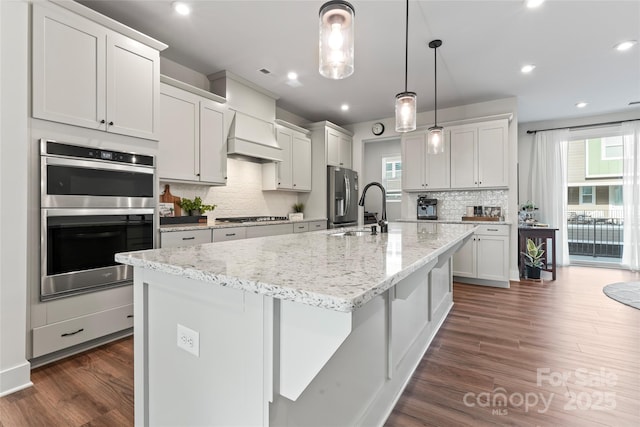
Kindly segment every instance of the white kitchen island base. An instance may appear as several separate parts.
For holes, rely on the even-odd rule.
[[[136,425],[230,425],[314,426],[379,425],[383,424],[452,305],[450,261],[446,260],[441,267],[434,267],[435,262],[422,267],[385,292],[351,313],[338,312],[224,287],[155,271],[135,268],[135,361]],[[197,355],[178,347],[178,324],[198,333],[198,343],[190,343]],[[283,390],[295,400],[280,395]]]
[[[452,256],[472,235],[476,227],[464,225],[391,223],[388,233],[374,235],[353,230],[332,230],[118,254],[115,260],[134,266],[134,318],[135,418],[137,426],[378,426],[382,426],[452,306]]]

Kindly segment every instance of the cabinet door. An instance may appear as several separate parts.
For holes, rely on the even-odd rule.
[[[425,190],[424,172],[425,162],[425,133],[406,135],[402,138],[402,188],[406,191],[420,191]]]
[[[453,275],[464,277],[476,277],[476,237],[474,236],[466,242],[453,256]]]
[[[293,142],[291,160],[292,158],[292,167],[293,189],[299,191],[311,191],[311,141],[307,138],[295,136]]]
[[[106,117],[105,107],[106,31],[101,27],[81,17],[52,10],[36,3],[33,7],[33,80],[32,93],[34,117],[88,128],[104,130]]]
[[[427,190],[444,189],[450,188],[450,158],[451,154],[450,141],[450,131],[443,131],[443,137],[445,138],[444,145],[444,150],[442,153],[434,154],[428,154],[428,150],[425,149],[426,153],[425,174],[425,186]]]
[[[352,168],[352,138],[345,135],[340,135],[339,152],[339,164],[345,168]]]
[[[508,122],[505,120],[480,125],[478,129],[478,182],[480,187],[500,187],[508,185]]]
[[[209,228],[201,230],[181,231],[161,232],[161,248],[166,248],[186,246],[194,245],[198,244],[211,243],[212,239],[212,232]]]
[[[283,161],[276,164],[276,168],[278,175],[277,179],[278,184],[278,188],[285,189],[293,189],[292,166],[292,158],[291,160],[292,153],[293,135],[291,131],[287,129],[277,129],[277,138],[278,144],[282,150]]]
[[[502,281],[508,280],[508,271],[507,267],[508,257],[507,248],[508,246],[507,237],[499,236],[489,236],[481,235],[477,237],[477,278],[482,279]]]
[[[158,139],[157,131],[159,108],[159,52],[138,42],[116,33],[109,33],[107,37],[107,97],[106,101],[107,109],[107,131],[147,139]]]
[[[327,161],[327,165],[334,166],[341,166],[340,161],[340,139],[341,135],[339,132],[332,129],[326,129],[326,139]]]
[[[213,229],[213,242],[218,242],[234,240],[245,239],[247,235],[246,234],[246,227],[230,227],[228,228]]]
[[[473,128],[465,127],[466,128],[451,129],[450,143],[451,151],[451,188],[472,188],[478,186],[477,171],[477,128]]]
[[[163,84],[160,102],[161,106],[160,135],[157,165],[159,179],[198,181],[198,172],[199,159],[198,153],[199,147],[199,103],[198,98],[171,86]]]
[[[200,101],[200,137],[199,144],[200,154],[199,159],[200,181],[216,184],[226,184],[227,147],[224,138],[224,114],[213,101],[203,101]]]

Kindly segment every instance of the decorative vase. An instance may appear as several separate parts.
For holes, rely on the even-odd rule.
[[[289,213],[289,220],[292,221],[299,221],[303,220],[303,213],[297,212],[299,213]]]
[[[526,270],[527,278],[532,279],[540,279],[541,275],[541,269],[536,267],[526,265]]]
[[[194,209],[196,210],[190,210],[189,213],[190,216],[201,216],[201,211],[198,209]]]

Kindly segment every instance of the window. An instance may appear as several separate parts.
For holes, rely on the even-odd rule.
[[[595,190],[593,186],[587,186],[585,187],[580,187],[580,204],[594,204],[595,202]]]
[[[402,164],[400,156],[396,156],[392,157],[382,157],[382,185],[386,188],[387,201],[395,201],[399,202],[401,198]]]
[[[613,186],[609,186],[609,204],[615,206],[622,206],[623,204],[623,192],[622,185],[617,185]]]
[[[618,136],[614,137],[608,137],[602,138],[601,145],[601,156],[602,160],[616,160],[623,159],[623,142],[622,137]]]

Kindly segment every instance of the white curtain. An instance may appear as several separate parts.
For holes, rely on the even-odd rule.
[[[623,163],[623,212],[624,216],[623,237],[623,248],[622,265],[633,270],[640,270],[640,121],[624,122],[622,126],[624,136],[623,141],[624,158]]]
[[[533,156],[530,185],[531,184],[530,192],[532,200],[538,208],[538,220],[543,223],[547,223],[550,227],[559,229],[556,233],[556,261],[558,266],[569,265],[567,218],[567,198],[568,186],[567,164],[569,129],[562,130],[542,131],[536,133],[532,150]]]

